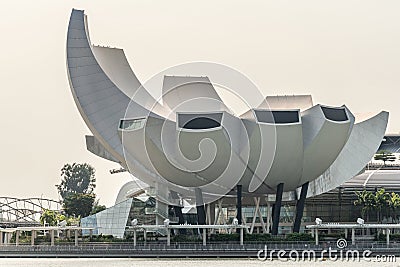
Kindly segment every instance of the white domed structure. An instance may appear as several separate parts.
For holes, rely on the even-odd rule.
[[[93,46],[90,41],[86,16],[82,10],[72,10],[67,37],[67,69],[71,90],[80,113],[93,135],[86,138],[88,149],[99,156],[118,163],[156,192],[158,199],[171,205],[180,205],[182,199],[195,201],[198,207],[226,195],[239,193],[239,197],[249,197],[276,194],[276,206],[274,218],[274,228],[278,219],[281,199],[299,199],[299,213],[297,217],[301,218],[302,207],[301,202],[307,197],[323,193],[340,185],[360,173],[376,151],[384,135],[388,119],[388,112],[382,112],[366,120],[355,123],[355,117],[346,106],[334,107],[313,104],[310,96],[264,96],[250,91],[251,84],[236,95],[240,98],[258,97],[258,105],[247,101],[248,111],[237,115],[228,102],[224,102],[218,91],[213,77],[196,73],[192,76],[164,75],[160,89],[162,97],[156,100],[139,81],[129,66],[123,50],[115,48]],[[227,67],[228,78],[236,79],[237,72]],[[187,71],[191,71],[193,66],[188,64]],[[222,69],[219,64],[216,69]]]

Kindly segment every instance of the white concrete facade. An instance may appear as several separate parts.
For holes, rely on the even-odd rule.
[[[388,112],[382,112],[367,120],[356,123],[355,117],[346,106],[336,107],[313,105],[310,96],[267,97],[264,101],[272,103],[255,106],[241,116],[232,113],[222,101],[209,78],[197,77],[168,76],[164,78],[162,101],[155,100],[145,89],[131,69],[122,49],[93,46],[90,41],[86,14],[80,10],[72,10],[67,37],[67,69],[71,90],[78,109],[94,137],[89,138],[88,150],[105,158],[118,162],[131,173],[152,188],[157,188],[159,199],[171,203],[178,203],[172,192],[178,194],[181,199],[195,199],[194,187],[203,191],[205,203],[230,193],[237,184],[243,185],[243,196],[262,196],[274,194],[278,184],[284,183],[284,199],[295,199],[297,190],[306,182],[310,182],[309,196],[317,195],[330,190],[347,181],[359,173],[373,156],[384,135],[388,119]]]

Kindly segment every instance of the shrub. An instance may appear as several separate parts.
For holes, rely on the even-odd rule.
[[[198,236],[188,235],[176,235],[171,237],[171,241],[174,242],[182,243],[189,242],[199,242],[201,241],[199,237]]]
[[[313,239],[311,235],[306,233],[289,233],[291,234],[287,234],[285,240],[288,241],[312,241]]]

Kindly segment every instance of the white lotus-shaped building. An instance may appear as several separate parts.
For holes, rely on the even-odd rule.
[[[171,73],[162,76],[160,87],[160,99],[155,99],[139,81],[129,66],[123,50],[114,48],[94,46],[90,42],[86,16],[82,10],[72,10],[67,37],[67,69],[71,90],[80,113],[93,135],[86,137],[87,149],[102,157],[119,163],[124,168],[155,190],[159,199],[172,205],[178,205],[181,198],[192,200],[199,205],[216,200],[224,195],[235,195],[239,189],[243,197],[254,196],[276,195],[276,202],[279,207],[281,199],[298,199],[301,203],[307,197],[323,193],[337,187],[361,172],[378,148],[384,135],[388,119],[388,112],[382,112],[373,117],[362,120],[357,119],[346,106],[334,107],[313,104],[310,96],[258,96],[244,85],[240,86],[242,91],[236,93],[241,100],[251,96],[258,97],[259,103],[248,101],[248,111],[240,115],[233,112],[228,102],[224,102],[211,76],[184,76]],[[227,67],[231,74],[225,76],[235,78],[236,72]],[[188,74],[192,69],[190,63],[187,68]],[[218,64],[216,73],[223,67]]]

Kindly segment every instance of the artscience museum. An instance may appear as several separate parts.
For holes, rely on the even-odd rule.
[[[241,207],[247,203],[254,203],[256,215],[265,203],[273,205],[270,214],[272,234],[278,234],[282,203],[286,201],[296,202],[292,230],[299,233],[306,199],[317,196],[335,189],[362,173],[382,142],[388,121],[388,113],[383,111],[370,118],[357,116],[345,106],[330,106],[313,103],[312,96],[306,95],[264,96],[246,76],[233,69],[219,64],[203,63],[190,63],[165,70],[145,83],[140,82],[131,68],[122,49],[93,45],[90,41],[87,16],[80,10],[72,10],[68,28],[66,54],[68,77],[72,94],[79,112],[93,135],[86,137],[86,144],[89,151],[105,159],[116,162],[140,181],[132,194],[152,196],[155,200],[156,224],[162,224],[161,220],[167,217],[170,209],[174,210],[178,224],[184,223],[183,211],[193,212],[197,224],[215,224],[220,211],[215,208],[223,200],[233,207],[239,224],[247,223]],[[239,99],[245,109],[237,113],[236,104]],[[344,94],[343,103],[347,100]]]

